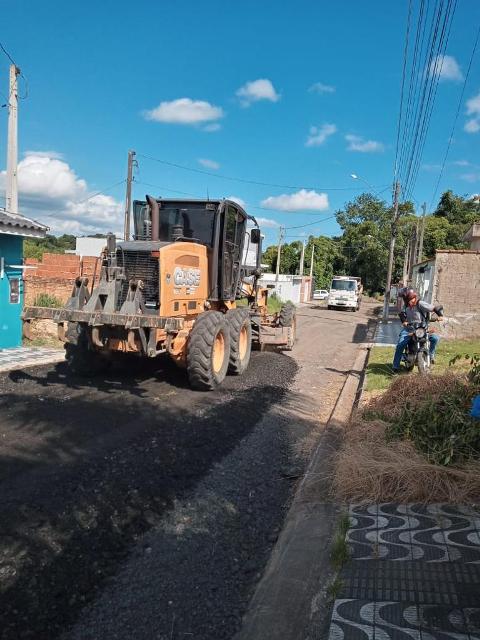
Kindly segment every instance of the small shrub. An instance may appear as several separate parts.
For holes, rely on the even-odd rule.
[[[454,463],[462,463],[478,456],[480,452],[480,429],[477,421],[470,416],[469,412],[472,398],[475,393],[473,388],[459,382],[452,389],[435,399],[428,397],[423,401],[407,402],[400,414],[387,420],[389,424],[386,431],[387,440],[398,439],[411,441],[417,450],[424,454],[426,459],[433,464],[448,466]]]
[[[463,354],[457,354],[449,361],[449,365],[452,366],[457,362],[462,359],[469,361],[470,369],[468,373],[468,377],[470,381],[474,384],[480,384],[480,354]]]
[[[41,293],[36,296],[34,302],[34,306],[56,308],[62,307],[62,302],[58,298],[53,295],[46,293]]]

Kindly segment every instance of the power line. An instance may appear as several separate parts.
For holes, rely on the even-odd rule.
[[[9,60],[16,68],[20,70],[20,77],[24,79],[25,85],[25,93],[23,96],[19,96],[19,99],[26,99],[28,96],[28,82],[25,76],[11,56],[2,43],[1,41],[0,44],[0,48]],[[11,96],[11,95],[10,95],[7,101],[9,104]]]
[[[361,190],[361,187],[340,187],[331,188],[315,186],[295,185],[291,185],[272,183],[235,177],[217,173],[211,172],[205,170],[187,166],[157,158],[144,154],[138,153],[136,157],[141,157],[164,165],[188,171],[221,179],[260,186],[289,189],[300,189],[326,191],[354,191]]]
[[[287,230],[302,228],[315,225],[324,222],[337,217],[333,215],[326,218],[320,219],[316,221],[310,223],[288,227],[284,227],[286,231]]]
[[[407,60],[410,25],[412,6],[412,0],[409,0],[409,5],[407,23],[406,36],[404,52],[404,60],[402,76],[401,91],[399,115],[397,129],[397,134],[396,149],[394,169],[394,181],[396,181],[398,168],[398,161],[399,143],[401,126],[403,106],[404,87],[405,83]]]
[[[435,187],[430,205],[430,210],[432,210],[433,206],[444,171],[446,163],[449,153],[455,130],[460,112],[467,83],[476,51],[480,35],[480,27],[479,25],[474,43],[468,66],[459,99],[457,108],[452,127],[446,150],[441,167],[441,168]]]
[[[90,200],[99,195],[100,195],[104,194],[117,186],[118,186],[125,183],[126,181],[127,180],[123,179],[97,192],[82,200],[74,202],[74,204],[81,204],[86,202]]]

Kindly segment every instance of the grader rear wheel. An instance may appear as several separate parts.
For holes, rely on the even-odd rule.
[[[247,368],[250,360],[252,344],[252,333],[250,315],[249,309],[239,309],[228,310],[226,315],[230,331],[230,353],[228,373],[232,375],[241,375]]]
[[[230,335],[229,328],[224,315],[216,311],[207,311],[198,316],[189,337],[187,352],[187,371],[190,384],[194,390],[209,391],[215,389],[224,379],[228,369],[230,350]]]

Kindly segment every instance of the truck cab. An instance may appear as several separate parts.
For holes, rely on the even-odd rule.
[[[334,276],[331,284],[327,301],[328,309],[343,308],[354,311],[358,311],[360,307],[362,294],[362,286],[360,278],[349,276]]]

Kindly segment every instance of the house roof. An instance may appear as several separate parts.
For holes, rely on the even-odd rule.
[[[0,233],[3,233],[22,236],[44,237],[49,229],[49,227],[22,215],[11,213],[0,209]]]

